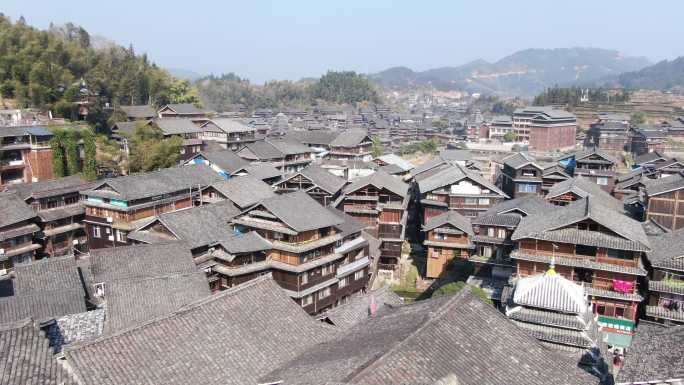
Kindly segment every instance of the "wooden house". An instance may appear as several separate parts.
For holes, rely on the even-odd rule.
[[[676,230],[684,227],[684,172],[674,175],[657,179],[648,179],[644,180],[645,200],[644,204],[646,208],[646,220],[652,220],[664,228],[671,230]]]
[[[322,205],[327,206],[337,199],[346,183],[344,179],[334,175],[318,165],[312,164],[298,172],[284,176],[282,179],[274,184],[275,191],[279,193],[284,193],[296,191],[304,191]]]
[[[542,178],[544,168],[536,162],[536,160],[526,153],[516,153],[503,159],[503,167],[501,171],[500,187],[506,194],[512,198],[516,198],[526,195],[542,195]]]
[[[616,175],[617,159],[602,151],[595,148],[594,149],[575,152],[559,158],[559,162],[572,172],[573,176],[581,176],[597,184],[606,192],[611,193],[614,187]]]
[[[237,282],[245,275],[253,276],[270,271],[277,283],[305,310],[311,314],[319,313],[345,302],[349,296],[364,289],[369,277],[368,243],[361,235],[363,225],[333,208],[325,208],[304,192],[300,191],[280,195],[261,201],[232,220],[235,233],[255,232],[272,244],[265,260],[243,265],[236,269],[215,267],[223,283]]]
[[[28,264],[35,260],[36,256],[36,250],[40,249],[41,245],[34,241],[34,237],[40,230],[37,224],[37,218],[36,214],[16,193],[8,192],[2,192],[0,198],[0,276],[4,276],[16,266],[21,265]]]
[[[205,165],[189,165],[189,166],[164,169],[156,171],[102,180],[89,189],[82,191],[86,211],[84,219],[89,249],[119,246],[128,244],[127,235],[138,227],[141,222],[162,213],[192,207],[199,196],[199,190],[222,178]]]
[[[425,239],[423,243],[427,250],[426,267],[426,278],[438,278],[443,275],[454,258],[467,260],[473,249],[472,238],[474,235],[469,219],[454,211],[448,211],[428,220],[421,230],[425,233]]]
[[[313,153],[310,148],[300,143],[292,140],[267,138],[264,140],[246,144],[236,153],[242,158],[250,162],[269,162],[275,167],[285,173],[289,173],[299,171],[304,168],[313,161]]]
[[[204,123],[200,126],[201,134],[200,136],[202,140],[216,142],[223,148],[235,151],[239,150],[246,143],[250,143],[256,141],[256,129],[236,119],[220,118],[214,118]]]
[[[18,183],[30,183],[45,180],[53,179],[52,150],[50,144],[52,133],[45,128],[36,126],[24,127],[11,126],[13,127],[0,127],[0,187]]]
[[[378,265],[381,270],[394,270],[401,256],[408,216],[407,210],[410,198],[408,185],[399,179],[381,171],[377,171],[371,175],[355,180],[344,188],[342,193],[333,205],[365,225],[366,230],[381,241],[381,254]]]
[[[648,239],[640,223],[610,208],[601,205],[592,198],[586,198],[551,211],[524,217],[511,237],[517,246],[510,255],[517,265],[517,277],[525,277],[547,271],[551,264],[555,262],[555,271],[566,278],[584,285],[591,300],[593,308],[606,335],[617,334],[616,338],[627,344],[635,328],[638,315],[638,305],[643,299],[639,292],[639,281],[647,274],[641,262],[643,253],[651,250]]]
[[[652,251],[646,253],[647,261],[650,268],[649,274],[648,287],[649,296],[647,301],[645,315],[651,319],[667,323],[684,324],[684,260],[682,256],[684,252],[684,230],[678,230],[673,232],[665,233],[649,237]]]
[[[78,254],[88,252],[87,241],[83,222],[85,210],[80,191],[90,188],[95,182],[89,182],[78,176],[69,176],[58,179],[27,184],[11,185],[10,190],[16,192],[34,211],[38,217],[37,223],[42,231],[36,235],[36,240],[43,246],[39,251],[40,256],[57,256],[71,254]]]

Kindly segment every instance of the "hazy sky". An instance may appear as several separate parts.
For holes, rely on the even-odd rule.
[[[0,11],[16,20],[22,14],[30,24],[44,29],[51,22],[61,24],[69,21],[81,25],[92,34],[100,35],[124,45],[133,44],[137,52],[147,52],[152,60],[164,67],[188,69],[202,74],[233,72],[257,82],[275,79],[317,76],[329,69],[358,71],[368,73],[399,65],[419,70],[465,63],[478,58],[493,61],[521,49],[585,46],[616,49],[629,55],[645,56],[654,61],[684,56],[684,1],[542,0],[538,1],[480,0],[423,1],[379,0],[298,1],[294,0],[269,1],[141,0],[1,0]]]

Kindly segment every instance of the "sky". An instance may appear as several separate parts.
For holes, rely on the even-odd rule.
[[[680,20],[684,12],[684,0],[668,0],[647,2],[631,0],[517,0],[447,0],[443,1],[415,0],[262,1],[150,0],[1,0],[0,11],[15,20],[23,15],[28,24],[41,28],[71,22],[82,26],[92,35],[99,35],[123,45],[132,44],[138,53],[144,52],[161,67],[189,70],[201,74],[233,72],[256,83],[274,79],[297,79],[319,76],[329,70],[351,70],[370,74],[394,66],[404,66],[417,70],[460,65],[476,59],[495,61],[519,50],[531,48],[593,47],[615,49],[631,56],[645,56],[653,62],[684,55],[684,23]]]

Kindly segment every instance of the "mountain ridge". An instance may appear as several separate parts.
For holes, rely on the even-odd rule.
[[[652,64],[644,57],[636,57],[626,56],[615,50],[576,47],[572,48],[538,49],[531,48],[519,51],[491,63],[482,59],[474,60],[459,66],[446,66],[420,71],[414,71],[407,67],[392,67],[380,72],[368,75],[369,79],[380,86],[388,88],[409,88],[419,86],[432,86],[441,90],[457,90],[509,96],[531,97],[551,86],[571,84],[580,81],[597,80],[609,76],[639,70]]]

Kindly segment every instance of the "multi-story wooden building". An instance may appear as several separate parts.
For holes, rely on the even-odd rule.
[[[241,121],[236,119],[220,118],[215,118],[201,125],[200,129],[202,132],[200,136],[202,140],[216,142],[222,147],[229,150],[236,151],[241,148],[246,143],[250,143],[256,141],[256,129],[247,125]]]
[[[36,250],[40,249],[41,245],[33,241],[34,237],[40,230],[37,224],[36,214],[17,194],[9,192],[4,192],[0,194],[0,272],[2,276],[6,275],[14,266],[28,264],[35,260]]]
[[[161,107],[157,112],[158,118],[187,118],[199,121],[202,120],[206,120],[207,112],[201,109],[190,103],[184,103],[180,104],[168,104]]]
[[[52,137],[51,133],[44,128],[39,126],[25,127],[14,127],[0,127],[0,187],[18,183],[30,183],[54,178],[53,177],[52,152],[49,141]]]
[[[528,142],[531,149],[538,151],[546,151],[559,149],[563,148],[574,147],[576,134],[577,124],[576,117],[572,114],[566,111],[547,106],[541,107],[534,106],[516,109],[513,114],[513,130],[517,137],[517,141]]]
[[[398,178],[392,176],[382,171],[378,171],[370,175],[355,180],[344,188],[341,196],[332,205],[343,211],[365,225],[368,232],[381,241],[381,252],[378,267],[383,270],[394,270],[401,256],[408,216],[409,192],[409,186]]]
[[[450,264],[455,258],[467,260],[473,249],[472,238],[474,235],[470,220],[455,211],[448,211],[428,220],[423,226],[422,231],[425,232],[425,239],[423,243],[427,250],[426,267],[426,278],[438,278],[444,274]]]
[[[201,130],[193,120],[180,118],[160,118],[151,122],[151,124],[159,128],[162,132],[164,138],[180,137],[182,140],[180,151],[180,157],[181,161],[189,159],[202,151],[204,147],[201,136]]]
[[[83,222],[85,211],[84,205],[79,192],[92,186],[94,182],[89,182],[78,176],[70,176],[58,179],[27,184],[11,185],[9,189],[16,192],[36,213],[38,217],[37,223],[41,230],[35,238],[43,246],[39,251],[39,256],[56,256],[74,254],[77,258],[82,253],[87,252],[87,239]]]
[[[678,174],[657,179],[646,179],[643,181],[645,193],[646,220],[652,220],[664,228],[671,230],[675,230],[684,227],[684,172]]]
[[[623,202],[615,198],[605,191],[598,185],[582,176],[578,176],[556,184],[548,192],[544,198],[549,202],[557,206],[564,206],[576,201],[590,197],[595,201],[620,213],[625,212],[625,206]]]
[[[525,277],[547,271],[551,264],[555,264],[555,271],[566,278],[584,285],[591,300],[594,311],[598,316],[605,335],[616,334],[611,337],[624,343],[631,339],[638,315],[638,305],[643,299],[639,293],[638,281],[647,274],[642,264],[642,254],[651,250],[648,239],[640,223],[614,210],[601,205],[589,197],[552,211],[524,217],[510,238],[518,244],[510,257],[517,262],[517,277]]]
[[[322,205],[327,206],[338,198],[346,181],[338,176],[334,175],[318,165],[312,164],[298,172],[284,176],[282,179],[274,184],[275,191],[279,193],[284,193],[296,191],[304,191]]]
[[[192,207],[201,189],[222,178],[205,165],[189,165],[104,180],[81,192],[85,199],[85,224],[89,248],[94,249],[128,244],[127,234],[136,229],[141,222],[162,213]]]
[[[331,159],[350,160],[355,160],[370,161],[372,157],[372,140],[367,131],[363,130],[348,130],[340,133],[330,144],[330,151],[329,156]]]
[[[124,113],[128,121],[145,120],[150,120],[158,116],[154,106],[150,105],[134,105],[130,106],[119,106],[120,110]]]
[[[611,193],[614,187],[616,175],[617,159],[602,151],[595,149],[575,152],[559,158],[559,162],[564,165],[575,176],[581,176],[597,184],[606,192]]]
[[[503,159],[503,167],[498,179],[502,191],[512,198],[515,198],[527,195],[539,195],[543,194],[542,185],[543,167],[537,163],[533,157],[526,153],[516,153]]]
[[[422,224],[426,223],[432,218],[450,210],[456,211],[462,215],[471,218],[477,217],[480,213],[485,211],[509,197],[492,183],[461,165],[457,163],[441,169],[434,173],[424,173],[416,177],[422,210]]]
[[[231,178],[227,180],[215,182],[201,190],[201,198],[200,203],[213,203],[228,200],[241,211],[246,209],[262,200],[275,196],[276,194],[271,186],[256,178],[248,175]]]
[[[232,220],[235,231],[239,233],[255,232],[272,245],[265,259],[238,266],[214,267],[225,286],[241,281],[245,275],[251,277],[270,271],[276,281],[292,298],[311,314],[319,313],[346,301],[349,296],[365,288],[369,277],[368,243],[361,235],[363,225],[331,208],[324,208],[304,192],[300,191],[266,199]]]
[[[511,116],[499,115],[501,116],[494,116],[488,123],[488,135],[489,139],[493,139],[503,141],[505,136],[513,131],[513,122]]]
[[[649,294],[645,314],[649,318],[670,323],[684,324],[684,260],[682,256],[684,252],[684,230],[677,231],[649,237],[652,251],[646,253],[649,272],[648,290]]]
[[[629,115],[623,114],[603,113],[599,113],[598,121],[590,125],[587,135],[590,140],[591,144],[605,151],[616,151],[614,152],[630,151],[631,147],[630,120]]]
[[[251,162],[269,162],[278,169],[286,173],[296,172],[304,168],[313,161],[313,153],[310,148],[298,142],[292,140],[267,138],[267,139],[247,144],[237,152],[239,156]]]
[[[539,196],[531,195],[509,200],[503,201],[471,220],[474,234],[472,240],[475,250],[469,255],[469,260],[473,265],[473,272],[479,279],[489,281],[495,286],[499,295],[503,286],[514,272],[515,264],[510,258],[510,254],[514,247],[514,243],[510,238],[523,217],[551,211],[555,208]],[[492,299],[499,300],[496,295]]]

